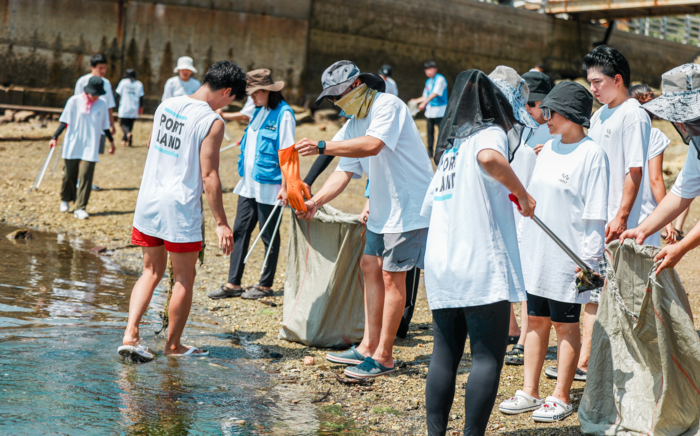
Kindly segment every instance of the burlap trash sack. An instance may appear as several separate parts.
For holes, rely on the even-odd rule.
[[[660,250],[651,246],[639,246],[629,238],[622,246],[617,240],[606,247],[605,256],[608,263],[606,288],[602,293],[593,332],[592,349],[584,394],[578,412],[582,435],[647,435],[682,436],[700,435],[700,340],[694,329],[689,301],[675,269],[665,269],[657,277],[653,258]]]
[[[364,227],[360,223],[357,215],[343,213],[325,204],[311,221],[300,220],[293,213],[290,226],[288,254],[284,292],[283,322],[278,338],[317,347],[346,348],[362,339],[364,328],[364,279],[359,267],[359,262],[364,250],[365,240]]]

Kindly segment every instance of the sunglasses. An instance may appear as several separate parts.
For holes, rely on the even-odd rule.
[[[536,102],[527,102],[527,106],[531,108],[536,108]]]
[[[552,113],[551,109],[547,107],[543,107],[545,108],[541,108],[543,118],[547,121],[551,119]]]
[[[700,119],[696,119],[685,123],[673,123],[673,125],[682,138],[685,143],[690,145],[691,141],[696,150],[698,155],[698,159],[700,160]]]
[[[346,89],[342,94],[335,96],[326,96],[326,100],[333,104],[334,104],[344,96],[351,91],[354,87],[352,85]]]

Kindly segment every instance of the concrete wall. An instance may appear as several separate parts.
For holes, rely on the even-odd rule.
[[[147,109],[152,109],[160,97],[165,80],[172,76],[177,56],[192,55],[200,80],[210,64],[222,58],[234,59],[246,70],[265,67],[272,70],[274,79],[287,82],[285,94],[289,100],[299,103],[313,99],[321,90],[320,77],[324,69],[337,60],[350,59],[366,71],[376,71],[382,63],[392,64],[402,99],[420,95],[425,80],[421,64],[428,59],[436,60],[451,85],[457,73],[474,67],[488,72],[498,65],[506,63],[522,73],[540,61],[554,77],[581,77],[580,61],[596,41],[602,41],[604,30],[590,25],[472,0],[201,0],[1,0],[0,8],[0,85],[26,86],[35,89],[71,89],[79,76],[89,72],[89,56],[100,51],[109,58],[108,78],[116,85],[125,68],[135,68],[145,85],[150,99]],[[694,61],[700,51],[695,47],[614,31],[610,43],[627,55],[632,67],[633,79],[658,84],[660,74],[678,64]],[[65,94],[32,90],[28,92],[14,91],[11,103],[62,106]],[[9,102],[4,94],[0,93],[0,102]]]

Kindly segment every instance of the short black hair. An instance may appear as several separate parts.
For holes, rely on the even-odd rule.
[[[246,96],[246,75],[242,70],[235,62],[228,60],[221,60],[212,65],[206,73],[203,79],[203,84],[208,85],[210,89],[215,91],[227,88],[231,88],[231,95],[235,96],[235,100],[242,101]]]
[[[102,54],[94,54],[90,59],[90,63],[91,67],[95,67],[100,64],[107,64],[107,60],[105,56]]]
[[[603,74],[613,78],[618,74],[621,75],[625,87],[629,89],[630,83],[630,67],[626,58],[616,49],[605,45],[602,45],[595,48],[588,54],[584,58],[582,64],[583,69],[587,71],[590,69],[597,69]]]
[[[427,61],[425,62],[424,63],[424,69],[435,68],[437,68],[437,63],[434,61]]]
[[[268,109],[272,110],[276,109],[279,104],[283,101],[285,101],[285,99],[281,92],[282,91],[270,91],[269,93],[267,105]]]
[[[132,80],[133,81],[137,79],[136,73],[134,69],[133,69],[130,68],[125,70],[125,78],[128,78]]]

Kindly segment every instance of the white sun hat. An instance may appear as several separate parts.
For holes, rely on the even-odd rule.
[[[700,65],[696,64],[684,64],[667,72],[662,75],[662,95],[641,106],[660,118],[676,123],[685,123],[700,118]]]
[[[194,67],[193,64],[193,60],[191,57],[187,56],[183,56],[183,57],[178,58],[177,65],[173,72],[177,73],[180,70],[188,70],[194,72],[192,73],[197,73],[197,71]]]

